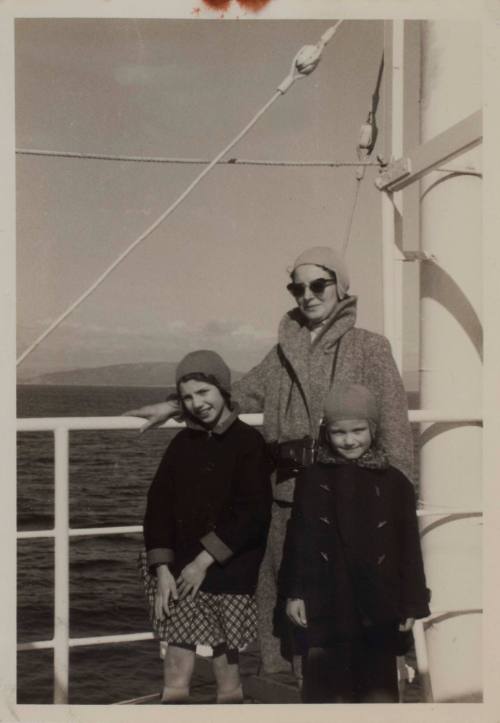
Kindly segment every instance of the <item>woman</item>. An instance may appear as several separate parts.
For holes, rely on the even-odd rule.
[[[380,439],[387,452],[390,463],[411,479],[413,447],[407,411],[406,393],[391,353],[389,342],[383,336],[355,327],[357,298],[348,294],[349,276],[343,259],[333,248],[319,246],[307,249],[295,261],[287,288],[296,300],[297,307],[286,313],[280,323],[277,343],[263,360],[232,386],[232,399],[239,404],[242,412],[264,412],[263,435],[267,441],[273,443],[277,467],[273,487],[274,503],[266,553],[261,566],[257,591],[261,653],[264,672],[271,673],[289,669],[289,665],[283,657],[279,639],[273,635],[273,615],[277,597],[276,584],[285,534],[293,499],[295,477],[303,466],[311,461],[311,446],[318,433],[324,399],[332,385],[357,383],[366,385],[375,396],[380,410]],[[162,422],[179,412],[175,401],[171,401],[132,410],[127,414],[148,418],[146,428]]]

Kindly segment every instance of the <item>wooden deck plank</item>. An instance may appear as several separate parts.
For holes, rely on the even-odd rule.
[[[274,675],[259,675],[258,670],[260,663],[258,651],[251,651],[240,654],[241,662],[241,674],[245,703],[300,703],[299,691],[292,673],[278,673]],[[197,656],[192,684],[190,704],[210,704],[215,702],[215,684],[211,659]],[[136,701],[139,705],[160,705],[160,693],[150,695]]]
[[[243,688],[245,697],[259,703],[293,704],[300,703],[300,692],[298,686],[290,680],[280,679],[278,673],[275,677],[271,675],[267,676],[251,675],[243,679]],[[292,678],[292,676],[287,677]]]

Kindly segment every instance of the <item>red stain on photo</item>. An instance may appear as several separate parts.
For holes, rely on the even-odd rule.
[[[231,0],[203,0],[204,3],[210,7],[216,10],[227,10],[231,4]]]
[[[257,12],[263,8],[271,0],[237,0],[240,6],[250,11]],[[203,0],[204,4],[215,10],[227,11],[231,4],[231,0]]]
[[[247,9],[252,11],[257,12],[263,8],[271,0],[238,0],[238,3],[243,7]]]

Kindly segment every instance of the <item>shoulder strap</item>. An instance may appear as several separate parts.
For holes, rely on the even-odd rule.
[[[318,450],[324,434],[324,419],[322,415],[319,422],[318,433],[313,444],[313,457],[314,461],[317,461],[318,454]],[[328,390],[328,392],[332,389],[334,382],[337,363],[341,338],[339,338],[334,350],[330,375]]]
[[[333,385],[334,381],[337,364],[340,346],[342,338],[341,336],[338,340],[334,351],[330,376],[329,390]]]
[[[279,342],[277,346],[278,351],[278,355],[280,360],[287,371],[292,381],[292,384],[295,383],[298,389],[303,401],[308,417],[310,429],[312,429],[312,420],[308,401],[306,397],[303,389],[299,379],[291,363],[285,354]]]
[[[335,379],[335,375],[336,371],[339,352],[340,345],[342,336],[337,341],[333,355],[332,364],[330,372],[330,376],[328,388],[328,392],[332,389]],[[323,423],[323,417],[321,417],[319,427],[320,431]]]

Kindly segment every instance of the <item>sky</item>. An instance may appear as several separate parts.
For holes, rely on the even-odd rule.
[[[20,379],[55,370],[128,362],[175,361],[191,349],[216,348],[236,371],[246,371],[259,361],[275,341],[279,319],[294,303],[286,291],[287,269],[305,246],[342,244],[355,187],[354,168],[269,168],[219,165],[195,190],[189,198],[54,332],[20,365]],[[16,148],[130,155],[212,158],[239,132],[282,82],[299,47],[316,42],[333,21],[253,20],[215,22],[208,20],[17,19],[15,41]],[[198,173],[201,166],[173,165],[40,157],[17,154],[17,297],[18,353],[22,352],[108,265],[168,207]],[[242,158],[281,160],[355,160],[359,130],[370,108],[382,52],[383,21],[344,21],[313,75],[297,82],[267,113],[230,155]],[[369,168],[362,184],[347,256],[351,272],[351,292],[359,296],[358,325],[382,333],[381,238],[380,193],[373,184],[377,169]],[[415,366],[415,338],[410,332],[405,341],[406,366]],[[373,155],[384,153],[381,132]]]

